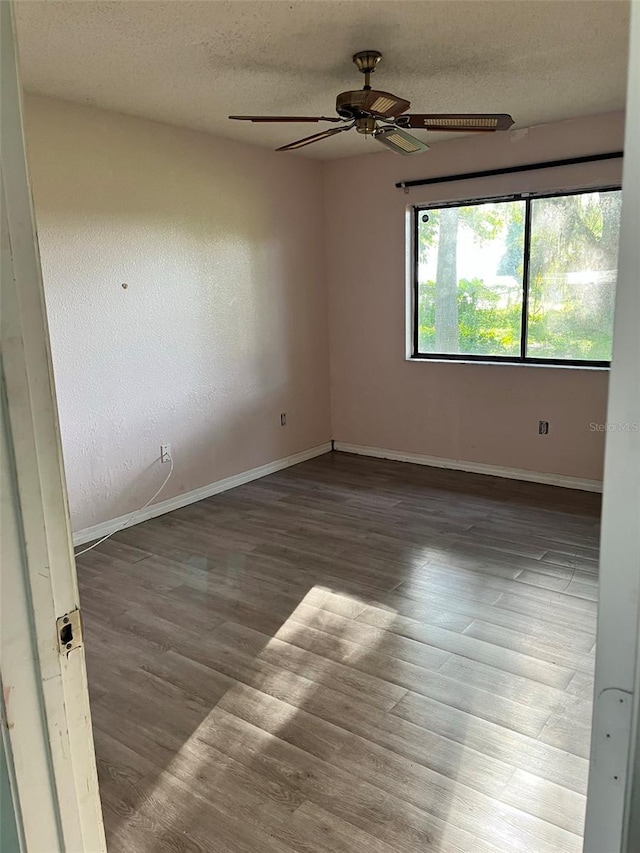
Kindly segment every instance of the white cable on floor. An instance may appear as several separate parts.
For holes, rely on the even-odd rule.
[[[170,463],[170,469],[165,479],[161,485],[151,498],[141,507],[131,513],[131,514],[120,527],[105,536],[86,548],[78,552],[75,552],[75,558],[91,550],[116,533],[128,526],[134,517],[148,507],[161,493],[167,484],[174,470],[174,465],[173,456],[171,456]]]

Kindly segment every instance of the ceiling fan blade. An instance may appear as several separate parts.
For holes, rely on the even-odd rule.
[[[397,153],[405,155],[421,153],[429,149],[429,146],[411,134],[400,128],[393,126],[389,126],[378,129],[373,135],[375,139],[390,148]]]
[[[391,93],[375,90],[364,90],[362,101],[359,105],[362,111],[369,113],[374,116],[384,118],[396,117],[405,112],[411,105],[409,101],[396,96]]]
[[[490,132],[508,130],[515,122],[509,114],[479,114],[415,114],[403,116],[401,120],[401,126],[432,131],[451,132],[459,131]]]
[[[277,151],[295,150],[320,140],[340,133],[351,128],[349,125],[344,127],[328,129],[319,133],[312,135],[275,149]]]
[[[318,122],[322,121],[331,122],[343,122],[344,119],[337,117],[311,117],[289,116],[234,116],[228,116],[229,119],[236,120],[256,122]]]

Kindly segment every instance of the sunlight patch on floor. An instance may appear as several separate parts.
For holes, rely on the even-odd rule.
[[[331,679],[323,680],[322,673],[317,667],[319,661],[326,672],[339,664],[338,657],[344,658],[344,666],[376,650],[377,643],[362,645],[362,631],[382,636],[382,632],[354,620],[369,606],[357,596],[333,590],[327,586],[317,585],[308,591],[277,632],[253,658],[258,663],[246,682],[238,683],[228,690],[194,730],[165,768],[165,772],[180,779],[197,779],[202,767],[207,766],[207,776],[211,777],[211,756],[203,744],[216,748],[216,715],[252,697],[256,700],[262,693],[280,699],[275,722],[270,708],[270,726],[276,725],[273,733],[260,732],[265,745],[298,714],[300,708],[304,708],[306,695],[317,690],[319,684],[326,689],[331,687]],[[334,658],[325,657],[327,648],[319,649],[314,661],[316,665],[306,676],[303,672],[293,672],[263,660],[263,655],[271,650],[280,651],[282,641],[308,652],[314,653],[313,646],[296,646],[294,633],[310,633],[309,629],[322,630],[322,642],[333,644]],[[337,616],[347,630],[339,636],[324,632],[322,623],[323,615],[329,618]],[[151,796],[163,782],[161,776],[146,795]],[[226,771],[224,761],[214,774],[223,777]],[[395,611],[388,610],[388,625],[394,621]],[[215,660],[210,663],[215,669]]]

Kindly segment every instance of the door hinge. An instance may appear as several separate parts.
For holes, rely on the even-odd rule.
[[[80,648],[83,644],[82,623],[81,612],[78,608],[59,617],[56,621],[59,651],[61,655],[68,655],[73,649]]]
[[[592,765],[612,784],[623,790],[626,783],[628,771],[629,742],[632,726],[633,695],[629,691],[618,688],[608,687],[601,691],[595,701],[594,734],[591,757]]]

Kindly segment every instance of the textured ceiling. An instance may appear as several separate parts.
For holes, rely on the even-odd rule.
[[[49,0],[17,0],[17,19],[23,83],[29,90],[273,147],[332,125],[263,126],[227,121],[228,114],[334,114],[335,95],[346,89],[360,88],[364,80],[350,60],[355,50],[378,49],[385,56],[374,76],[374,86],[410,99],[415,112],[511,112],[517,127],[624,108],[629,10],[627,0],[371,0],[365,3],[358,0],[199,0],[90,2]],[[352,131],[301,150],[296,156],[330,158],[385,150],[381,145]],[[431,142],[447,137],[418,131]]]

